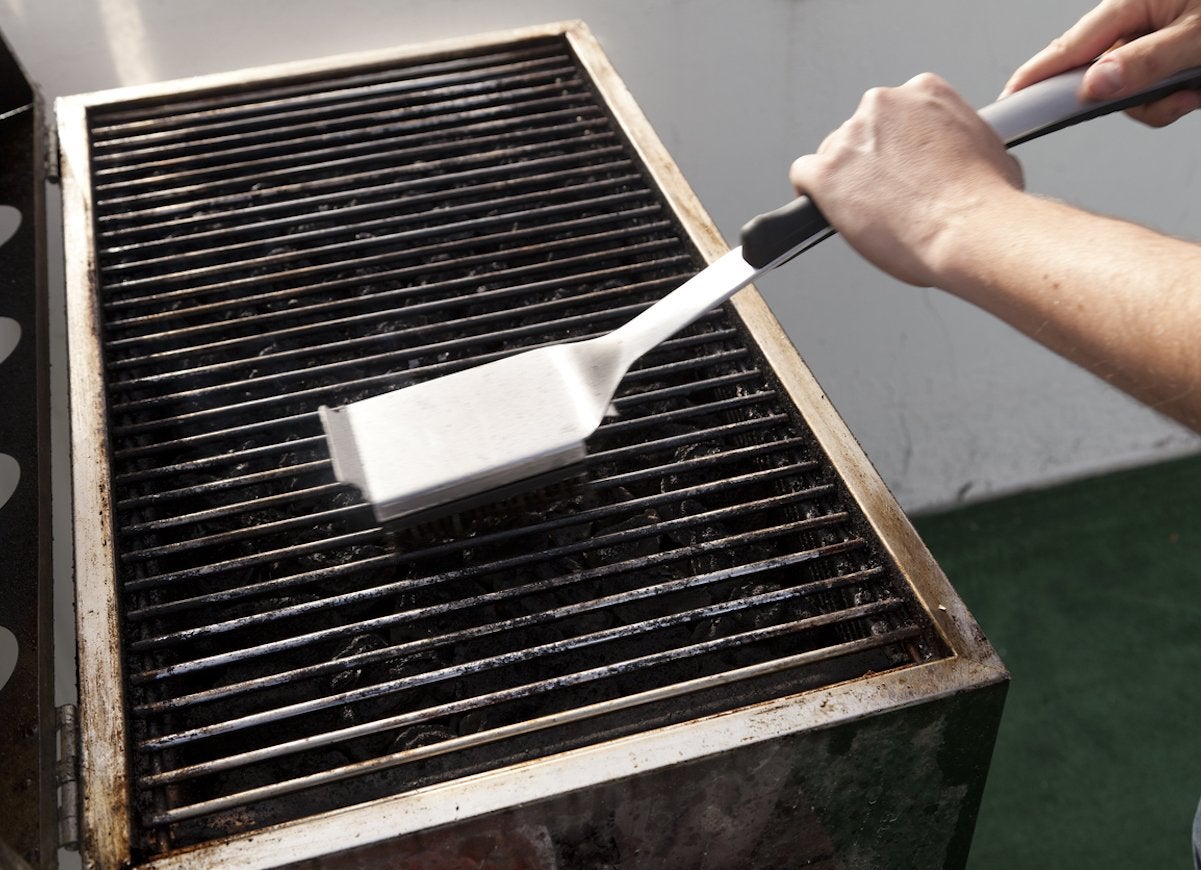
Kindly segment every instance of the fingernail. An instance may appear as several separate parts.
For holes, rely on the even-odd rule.
[[[1084,83],[1086,94],[1095,99],[1107,99],[1117,96],[1121,91],[1124,85],[1122,69],[1118,60],[1106,58],[1098,61],[1090,68],[1086,74]]]

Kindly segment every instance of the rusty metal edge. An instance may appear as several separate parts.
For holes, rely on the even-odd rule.
[[[86,101],[69,97],[56,100],[63,207],[70,411],[80,738],[80,772],[82,800],[80,851],[87,866],[113,868],[128,863],[130,855],[130,805],[119,622],[109,484],[110,470],[102,362],[100,355],[95,260]]]

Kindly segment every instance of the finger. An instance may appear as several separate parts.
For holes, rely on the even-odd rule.
[[[1108,99],[1143,89],[1174,73],[1201,63],[1201,19],[1183,18],[1160,30],[1129,42],[1110,51],[1088,70],[1085,76],[1081,96],[1092,100]]]
[[[798,195],[811,195],[813,180],[818,177],[819,171],[817,165],[819,159],[815,153],[796,158],[790,166],[789,175],[789,180]]]
[[[1146,32],[1151,27],[1142,4],[1123,3],[1118,0],[1104,0],[1061,36],[1017,69],[1006,84],[1001,94],[1003,97],[1048,77],[1089,63],[1125,36]]]
[[[1130,116],[1143,123],[1153,127],[1163,127],[1175,122],[1188,113],[1201,108],[1201,93],[1189,90],[1175,93],[1161,100],[1127,110]]]

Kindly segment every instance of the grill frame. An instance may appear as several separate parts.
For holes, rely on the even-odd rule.
[[[492,813],[522,803],[700,759],[751,743],[857,720],[870,714],[1005,683],[1005,669],[756,291],[748,287],[730,303],[743,328],[768,361],[773,378],[803,418],[950,653],[946,658],[689,722],[609,741],[201,846],[153,862],[154,866],[196,866],[197,861],[259,865],[308,858]],[[129,862],[131,813],[123,698],[113,696],[124,683],[110,495],[107,414],[100,343],[88,112],[111,103],[130,105],[186,94],[327,75],[351,68],[362,68],[556,37],[565,37],[696,248],[709,261],[725,253],[725,243],[585,25],[568,22],[471,38],[66,98],[58,101],[67,280],[76,571],[84,853],[99,866],[118,866]]]

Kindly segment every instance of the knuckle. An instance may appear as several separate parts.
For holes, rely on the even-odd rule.
[[[1149,51],[1132,51],[1126,51],[1123,63],[1136,81],[1145,81],[1149,84],[1166,74],[1168,61],[1159,52]]]
[[[1201,8],[1194,8],[1184,13],[1177,22],[1176,26],[1180,29],[1182,41],[1192,43],[1201,38]]]
[[[889,89],[880,86],[876,86],[869,89],[864,93],[861,101],[861,106],[867,110],[881,103],[886,97]]]
[[[1066,34],[1064,34],[1052,40],[1044,51],[1047,53],[1056,55],[1065,54],[1070,51],[1071,45]]]
[[[912,78],[912,83],[920,88],[927,89],[932,89],[941,87],[944,83],[942,79],[937,75],[931,72],[924,72]]]
[[[904,87],[908,92],[938,98],[944,98],[954,91],[951,86],[941,77],[934,73],[926,72],[913,77]]]
[[[1149,8],[1149,4],[1144,0],[1103,0],[1099,3],[1096,11],[1098,15],[1115,16],[1122,16],[1132,12],[1141,14],[1145,10]]]

